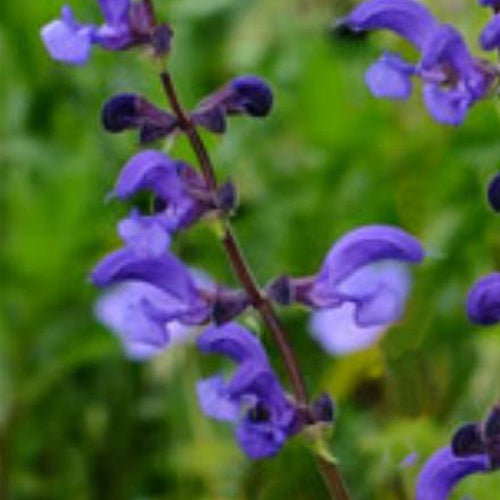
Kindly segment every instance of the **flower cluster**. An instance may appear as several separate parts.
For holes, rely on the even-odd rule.
[[[419,77],[423,84],[423,96],[426,107],[434,119],[445,124],[458,125],[463,121],[470,107],[488,94],[498,76],[496,68],[482,59],[473,56],[460,33],[452,25],[440,23],[423,4],[416,0],[369,0],[362,3],[340,22],[345,27],[357,32],[381,29],[389,30],[406,39],[418,50],[420,57],[417,63],[409,63],[396,53],[386,53],[374,64],[369,68],[365,76],[366,84],[375,97],[402,100],[408,99],[412,92],[412,77]],[[480,35],[480,43],[483,50],[490,51],[500,47],[500,15],[496,14]],[[498,9],[498,2],[482,0],[482,4]]]
[[[414,237],[395,227],[376,225],[358,228],[344,236],[333,245],[317,274],[303,278],[282,277],[272,280],[267,289],[253,292],[242,282],[242,289],[230,289],[193,270],[172,253],[170,245],[173,238],[210,215],[223,219],[237,207],[236,188],[229,181],[221,186],[188,164],[153,149],[146,149],[133,156],[123,167],[110,196],[121,201],[132,201],[145,191],[150,200],[149,209],[145,212],[136,207],[118,225],[118,233],[123,243],[122,247],[103,258],[92,271],[91,280],[96,286],[107,289],[95,307],[98,318],[120,338],[127,356],[138,361],[148,359],[167,349],[173,342],[184,341],[195,326],[200,333],[195,343],[201,352],[226,356],[236,364],[235,372],[227,380],[220,374],[199,381],[196,390],[202,411],[209,417],[229,422],[234,426],[237,442],[249,457],[256,459],[274,455],[289,438],[311,425],[332,423],[334,410],[330,397],[324,394],[308,404],[286,393],[272,368],[265,350],[259,339],[235,320],[252,305],[259,309],[259,301],[288,305],[298,303],[312,309],[311,330],[322,346],[330,353],[343,353],[368,347],[392,324],[402,317],[411,282],[409,265],[421,262],[424,256],[423,248]],[[104,129],[113,133],[131,130],[138,131],[141,146],[166,137],[185,133],[192,138],[199,126],[217,134],[226,132],[228,116],[266,117],[272,109],[273,95],[269,85],[256,76],[248,75],[234,78],[207,96],[189,113],[173,101],[171,111],[164,110],[136,93],[121,93],[110,98],[102,108],[101,119]],[[157,24],[151,1],[99,0],[105,23],[101,26],[78,24],[69,7],[63,7],[61,18],[45,26],[40,34],[53,59],[72,64],[83,64],[88,60],[91,46],[98,45],[107,50],[119,51],[138,46],[147,46],[156,58],[169,52],[172,31],[167,25]]]

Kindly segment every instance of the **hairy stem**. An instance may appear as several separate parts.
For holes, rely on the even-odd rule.
[[[296,401],[299,405],[307,406],[309,402],[308,394],[298,360],[288,338],[287,334],[270,301],[261,290],[253,276],[238,243],[228,218],[222,217],[222,221],[224,233],[222,240],[225,251],[235,273],[244,289],[250,298],[254,307],[271,333],[280,353],[291,384]],[[212,191],[217,190],[217,181],[211,159],[194,123],[185,112],[180,102],[170,75],[167,71],[162,71],[160,75],[163,87],[170,106],[176,116],[181,128],[185,133],[197,158],[201,170],[208,188]],[[323,477],[333,498],[340,500],[348,500],[349,496],[341,475],[335,464],[317,455],[316,460]]]

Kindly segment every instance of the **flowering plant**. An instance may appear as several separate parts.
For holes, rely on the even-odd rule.
[[[203,353],[216,353],[230,358],[236,366],[229,379],[220,374],[199,380],[195,388],[201,410],[206,416],[232,424],[238,445],[253,460],[277,454],[288,440],[301,433],[311,438],[318,465],[333,496],[340,499],[349,497],[338,466],[327,447],[325,430],[332,426],[335,415],[333,401],[325,393],[311,400],[305,385],[302,368],[275,306],[298,304],[311,310],[310,328],[313,335],[328,353],[343,354],[366,348],[379,340],[389,326],[401,320],[411,285],[411,267],[424,261],[425,252],[417,238],[397,227],[379,224],[354,228],[333,244],[320,268],[310,276],[271,276],[266,287],[257,283],[236,238],[230,219],[238,213],[237,187],[229,180],[220,182],[199,128],[214,134],[227,133],[229,118],[241,115],[263,119],[274,109],[271,85],[255,75],[236,76],[200,100],[190,112],[182,105],[166,61],[173,44],[174,29],[158,21],[152,1],[100,0],[104,25],[79,24],[69,7],[63,7],[61,18],[47,24],[40,33],[50,55],[59,61],[80,66],[88,61],[93,44],[112,52],[144,47],[160,65],[160,81],[170,107],[167,111],[137,93],[119,93],[104,103],[101,116],[103,128],[113,134],[137,129],[141,145],[149,147],[134,155],[124,166],[110,196],[123,201],[134,199],[138,193],[147,192],[151,203],[146,213],[136,206],[117,228],[124,246],[105,257],[91,272],[92,283],[107,290],[96,306],[97,315],[120,339],[128,357],[144,361],[169,348],[174,337],[182,340],[194,326],[198,332],[196,347]],[[419,50],[420,60],[412,65],[395,54],[385,54],[368,71],[365,79],[374,96],[406,100],[412,92],[412,76],[423,80],[424,103],[438,122],[457,125],[463,121],[469,108],[490,93],[498,76],[497,67],[472,56],[460,34],[452,26],[440,24],[423,5],[413,0],[367,0],[340,21],[342,26],[354,31],[389,29],[409,40]],[[470,447],[455,444],[471,436],[471,427],[457,433],[452,444],[434,455],[422,471],[416,488],[417,499],[445,498],[459,479],[472,472],[485,472],[497,468],[495,423],[492,416],[481,433],[476,425]],[[180,233],[208,220],[215,220],[226,254],[240,285],[235,289],[213,281],[207,268],[201,276],[173,253],[171,243]],[[497,276],[480,282],[469,297],[468,312],[472,320],[486,325],[499,320]],[[286,370],[290,392],[274,370],[262,341],[239,322],[247,311],[255,311],[274,340]],[[159,140],[183,135],[187,138],[198,163],[197,168],[152,147]],[[480,36],[483,50],[498,48],[500,26],[496,15]],[[493,208],[497,200],[497,184],[491,183],[489,195]]]

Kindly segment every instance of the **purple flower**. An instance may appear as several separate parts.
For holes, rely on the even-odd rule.
[[[423,93],[425,103],[430,113],[437,121],[455,126],[462,122],[469,108],[479,99],[485,96],[493,80],[493,74],[485,65],[471,55],[462,37],[453,27],[439,23],[424,5],[414,0],[368,0],[357,7],[342,21],[344,25],[355,31],[386,29],[394,32],[409,41],[420,51],[421,60],[414,66],[395,54],[385,54],[366,72],[366,83],[374,96],[395,99],[408,99],[412,90],[411,76],[419,76],[424,84]]]
[[[471,322],[481,325],[492,325],[500,322],[500,273],[495,272],[481,278],[475,283],[469,292],[466,302],[466,307],[468,316]]]
[[[226,129],[226,116],[245,114],[255,117],[265,117],[271,110],[273,102],[273,96],[272,91],[266,82],[255,76],[248,75],[235,78],[201,102],[192,114],[192,119],[198,124],[216,133],[223,133]]]
[[[179,325],[197,325],[205,323],[210,317],[212,306],[206,290],[201,290],[185,266],[168,251],[169,236],[155,220],[146,220],[132,216],[119,224],[119,232],[126,243],[125,247],[106,256],[94,269],[91,276],[93,283],[100,287],[115,286],[113,290],[104,295],[98,303],[96,309],[97,317],[120,337],[129,356],[135,359],[146,359],[162,351],[169,345],[172,329],[178,330]]]
[[[462,479],[470,474],[492,472],[500,467],[500,407],[494,407],[484,422],[477,424],[471,423],[461,426],[454,434],[451,445],[440,449],[428,460],[420,472],[417,480],[416,491],[416,500],[446,500],[451,493],[455,485]]]
[[[85,64],[90,54],[91,45],[96,44],[107,50],[115,51],[123,50],[137,44],[151,43],[157,52],[168,51],[171,33],[167,26],[156,27],[153,16],[145,2],[133,3],[129,0],[98,0],[104,19],[104,24],[100,26],[89,24],[81,24],[76,21],[70,7],[64,6],[61,12],[61,18],[53,21],[44,26],[41,31],[41,35],[47,49],[54,59],[66,63],[80,65]]]
[[[415,500],[446,500],[449,496],[456,485],[459,481],[470,474],[487,472],[489,468],[488,458],[483,455],[465,457],[459,457],[455,455],[450,447],[446,446],[434,453],[421,470],[417,479]]]
[[[157,139],[166,137],[172,134],[178,130],[178,123],[176,118],[172,115],[158,108],[142,97],[135,94],[124,94],[115,95],[104,104],[101,113],[101,120],[104,127],[109,132],[116,133],[131,129],[138,129],[140,132],[140,140],[141,144],[147,144]]]
[[[176,318],[176,311],[182,308],[182,304],[170,294],[164,293],[157,287],[138,281],[130,281],[123,283],[104,293],[96,304],[95,311],[97,318],[121,339],[127,357],[136,360],[144,360],[153,357],[171,345],[186,339],[190,328]],[[166,321],[150,313],[152,309],[160,310],[172,307],[172,319]]]
[[[386,260],[378,264],[368,265],[363,267],[344,282],[341,287],[342,291],[353,297],[357,296],[361,298],[359,303],[347,301],[337,307],[322,309],[313,313],[310,323],[310,330],[313,336],[329,354],[344,354],[368,348],[372,345],[386,332],[388,328],[402,316],[405,304],[411,284],[411,277],[406,265],[396,261]],[[362,303],[365,297],[369,300],[363,307]]]
[[[344,353],[366,348],[375,342],[384,332],[388,326],[401,318],[411,282],[408,265],[421,262],[424,256],[422,246],[415,238],[398,228],[380,225],[372,225],[359,228],[347,234],[334,244],[327,256],[318,274],[310,277],[293,279],[285,277],[271,285],[269,292],[270,296],[282,304],[298,302],[318,310],[313,315],[310,326],[314,336],[329,353]]]
[[[172,159],[158,151],[146,150],[137,154],[123,167],[112,194],[122,200],[127,199],[142,191],[151,191],[155,196],[155,214],[148,216],[141,216],[146,219],[151,218],[155,220],[169,232],[174,232],[189,227],[213,207],[213,201],[208,198],[203,179],[193,168],[186,164]]]
[[[297,431],[295,408],[284,392],[270,365],[265,352],[259,340],[243,327],[235,323],[228,323],[224,327],[208,327],[196,341],[200,350],[206,353],[216,353],[229,357],[238,367],[228,381],[220,374],[197,382],[197,393],[202,411],[209,417],[219,420],[231,422],[235,427],[236,438],[240,446],[251,459],[258,459],[268,457],[277,453],[287,439]]]

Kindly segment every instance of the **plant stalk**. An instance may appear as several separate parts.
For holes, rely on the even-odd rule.
[[[279,319],[271,302],[261,290],[253,276],[239,245],[229,220],[221,214],[221,220],[224,232],[222,242],[228,258],[235,273],[243,288],[250,298],[253,306],[259,313],[264,323],[270,331],[279,350],[288,376],[290,381],[297,404],[306,407],[309,403],[309,398],[299,363],[283,325]],[[209,191],[215,192],[218,186],[214,168],[207,150],[197,130],[196,126],[185,111],[180,102],[170,74],[164,69],[160,75],[161,81],[170,106],[178,121],[180,127],[186,135],[197,158],[199,165]],[[332,496],[338,500],[349,500],[349,495],[339,470],[335,464],[316,454],[316,462]]]

